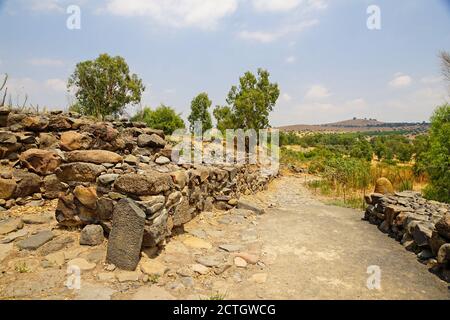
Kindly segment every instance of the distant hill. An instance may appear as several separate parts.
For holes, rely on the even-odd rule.
[[[398,122],[381,122],[375,119],[362,119],[355,118],[337,122],[318,125],[307,125],[303,124],[284,126],[276,128],[282,131],[298,131],[302,132],[306,131],[319,132],[357,132],[359,131],[364,132],[373,131],[377,132],[388,131],[403,131],[413,133],[417,133],[426,132],[429,128],[429,123],[423,122],[418,123]]]

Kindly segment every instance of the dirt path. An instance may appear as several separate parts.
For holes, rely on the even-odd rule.
[[[161,253],[145,252],[151,259],[142,259],[137,272],[124,272],[117,270],[107,270],[103,263],[106,249],[106,243],[96,247],[80,247],[78,243],[79,232],[61,231],[56,239],[71,237],[75,240],[62,249],[67,258],[50,264],[37,252],[32,254],[21,252],[11,255],[0,264],[0,297],[7,298],[82,299],[318,299],[450,299],[448,285],[427,270],[426,266],[418,262],[415,255],[407,251],[397,242],[381,232],[374,226],[361,220],[361,212],[354,210],[325,205],[314,199],[303,186],[302,179],[291,176],[283,176],[272,183],[268,190],[247,198],[267,208],[265,214],[259,216],[242,210],[204,213],[185,225],[184,230],[170,240]],[[67,260],[79,257],[96,266],[81,273],[81,290],[70,290],[63,284],[67,279]],[[381,268],[381,290],[369,290],[366,285],[368,277],[367,268],[374,265]],[[33,265],[25,272],[16,266],[24,264]],[[142,268],[144,261],[152,261]]]

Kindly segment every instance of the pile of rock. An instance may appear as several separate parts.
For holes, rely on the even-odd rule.
[[[227,210],[239,205],[246,206],[238,201],[240,194],[248,194],[262,190],[271,179],[271,175],[261,174],[261,168],[255,165],[179,165],[172,161],[172,148],[166,141],[163,131],[146,128],[145,124],[132,122],[128,120],[99,122],[73,113],[53,112],[47,115],[14,114],[3,108],[0,112],[0,152],[1,156],[0,177],[0,206],[7,209],[15,205],[32,204],[37,206],[45,199],[58,199],[55,215],[60,226],[75,227],[99,225],[110,238],[107,260],[124,269],[135,269],[141,246],[153,247],[163,244],[166,238],[170,236],[173,228],[181,226],[202,211],[209,211],[215,208]],[[96,240],[94,228],[83,230],[82,238],[85,244]],[[254,208],[256,213],[260,213],[260,208]]]
[[[374,193],[366,197],[366,201],[368,206],[365,212],[364,218],[372,223],[377,225],[381,231],[388,233],[399,241],[409,250],[415,252],[420,260],[425,262],[437,270],[442,271],[447,277],[450,273],[450,205],[424,199],[419,193],[411,191],[406,191],[384,194]]]

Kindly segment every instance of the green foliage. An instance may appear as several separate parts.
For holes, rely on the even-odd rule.
[[[227,101],[228,106],[222,107],[216,107],[214,114],[217,120],[219,130],[230,129],[253,129],[257,130],[269,127],[269,114],[273,109],[279,96],[280,92],[277,84],[269,81],[269,72],[259,68],[257,77],[250,72],[246,72],[239,80],[239,86],[233,86],[228,94]]]
[[[165,134],[169,135],[173,133],[176,129],[185,128],[185,124],[180,115],[176,113],[174,109],[168,106],[162,105],[153,110],[147,106],[140,112],[131,119],[134,121],[142,121],[146,123],[151,128],[163,130]]]
[[[429,149],[422,156],[423,163],[420,165],[425,168],[430,177],[430,183],[425,192],[425,196],[434,200],[450,203],[450,104],[446,104],[436,109],[431,119],[431,125],[429,141]]]
[[[199,120],[202,124],[202,128],[203,132],[212,128],[212,123],[211,116],[208,110],[211,106],[212,102],[208,97],[207,93],[201,93],[192,100],[191,105],[191,112],[187,120],[190,122],[190,128],[193,132],[195,122]]]
[[[227,129],[230,129],[234,127],[233,118],[233,116],[231,108],[227,106],[216,106],[216,107],[213,112],[213,114],[217,121],[217,129],[223,132]]]
[[[107,54],[101,54],[97,59],[81,62],[77,64],[74,72],[70,77],[68,81],[68,89],[75,88],[75,95],[81,107],[81,113],[87,115],[92,115],[98,118],[108,115],[115,115],[122,114],[123,110],[127,104],[136,104],[140,102],[142,93],[145,89],[140,78],[135,74],[130,74],[129,68],[123,57],[118,56],[112,57]]]

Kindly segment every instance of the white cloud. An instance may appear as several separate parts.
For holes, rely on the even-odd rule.
[[[292,101],[292,97],[287,93],[283,93],[281,96],[281,97],[283,101],[288,102]]]
[[[64,9],[60,0],[33,0],[29,1],[26,1],[26,6],[29,10],[43,12],[55,11],[60,12],[64,11]]]
[[[324,0],[308,0],[308,5],[310,9],[322,10],[328,8],[328,5],[326,1]]]
[[[395,77],[389,82],[389,86],[393,87],[394,88],[400,88],[409,86],[412,82],[412,78],[410,76],[402,74],[403,73],[397,73],[393,76]]]
[[[296,57],[294,56],[288,56],[285,60],[286,63],[291,64],[295,62],[296,61]]]
[[[303,0],[253,0],[252,3],[254,7],[257,11],[266,12],[280,12],[289,11],[299,6],[302,1]]]
[[[298,33],[303,31],[308,28],[312,27],[320,23],[316,18],[312,20],[308,20],[297,24],[287,25],[277,30],[273,31],[252,31],[244,30],[238,33],[238,37],[242,39],[247,40],[255,41],[263,43],[269,43],[279,39],[280,38],[288,35],[294,33]]]
[[[421,82],[425,84],[434,84],[442,82],[445,79],[441,76],[426,76],[421,79]]]
[[[215,27],[220,19],[236,11],[238,4],[238,0],[210,0],[206,1],[202,0],[129,0],[125,1],[121,0],[108,0],[106,10],[114,15],[130,17],[137,16],[148,17],[162,25],[167,25],[173,27],[197,27],[203,29],[210,29]]]
[[[326,87],[319,85],[314,85],[309,88],[305,96],[305,99],[308,100],[320,100],[328,97],[331,95],[329,91]]]
[[[30,64],[34,66],[63,66],[64,64],[63,60],[44,58],[34,58],[27,61]]]
[[[66,92],[67,86],[66,81],[56,78],[52,78],[54,79],[49,79],[45,82],[45,86],[50,89],[54,91]]]
[[[351,109],[361,109],[367,107],[367,102],[363,99],[361,98],[357,98],[357,99],[350,100],[344,103],[344,107]]]

